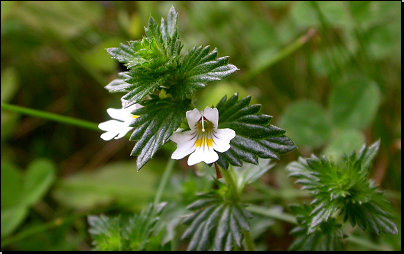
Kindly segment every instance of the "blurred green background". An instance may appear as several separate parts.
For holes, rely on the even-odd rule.
[[[282,157],[280,162],[260,181],[278,193],[295,193],[296,189],[284,170],[285,165],[301,156],[322,153],[333,159],[381,139],[381,147],[373,165],[370,177],[379,183],[393,206],[401,236],[401,3],[384,1],[376,2],[288,2],[127,2],[113,1],[85,2],[27,2],[1,1],[1,102],[54,113],[99,123],[110,119],[105,110],[110,107],[120,108],[120,97],[124,94],[109,94],[104,86],[117,77],[120,68],[105,50],[130,40],[141,39],[150,14],[158,21],[167,14],[172,5],[179,13],[178,26],[181,40],[185,46],[182,53],[196,45],[210,45],[217,48],[220,56],[230,56],[230,62],[241,70],[222,81],[212,83],[196,94],[198,108],[214,105],[226,94],[230,96],[237,92],[243,97],[252,94],[254,103],[262,104],[262,112],[274,116],[271,123],[287,130],[287,134],[299,148]],[[113,214],[137,212],[152,201],[159,179],[174,146],[170,144],[163,149],[140,171],[136,173],[135,158],[129,156],[134,143],[123,139],[106,142],[99,137],[101,132],[5,110],[1,110],[1,226],[2,250],[90,250],[91,246],[86,215],[100,213]],[[175,168],[175,174],[164,196],[164,200],[175,200],[179,192],[187,199],[198,191],[209,190],[209,182],[199,177],[181,160]],[[259,249],[286,250],[293,239],[288,233],[292,225],[280,222],[263,223],[260,227],[253,223],[253,235]],[[400,236],[374,235],[355,230],[355,233],[374,242],[386,243],[390,249],[401,250]],[[284,194],[265,201],[268,207],[279,203],[286,209],[291,202],[299,202],[300,197]],[[348,242],[348,250],[365,250]],[[199,165],[197,171],[206,170]]]

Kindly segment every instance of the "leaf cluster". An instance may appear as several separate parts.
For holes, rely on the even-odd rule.
[[[219,154],[218,164],[226,170],[230,164],[236,166],[243,166],[243,161],[258,165],[258,158],[273,159],[279,160],[279,155],[284,154],[296,148],[292,140],[283,134],[287,131],[270,124],[271,116],[259,113],[261,105],[257,104],[250,105],[251,95],[239,100],[237,93],[228,99],[225,95],[216,106],[219,112],[219,128],[228,128],[233,129],[236,133],[236,137],[231,140],[231,147],[228,151]]]
[[[162,203],[154,207],[152,203],[148,208],[139,213],[129,217],[124,217],[120,215],[116,217],[108,217],[104,215],[96,216],[88,216],[88,220],[90,227],[89,232],[93,240],[94,250],[109,251],[140,251],[146,249],[149,239],[154,230],[156,222],[160,219],[158,216],[162,211],[166,204],[167,203]]]
[[[290,163],[286,168],[289,172],[289,176],[297,178],[296,183],[302,184],[302,189],[310,190],[311,195],[314,197],[310,208],[300,209],[295,209],[295,213],[311,211],[305,214],[304,224],[307,235],[315,234],[319,227],[324,231],[323,227],[328,227],[327,225],[335,226],[332,216],[337,212],[342,215],[345,222],[349,220],[353,227],[358,224],[363,231],[368,227],[378,234],[382,231],[391,234],[397,234],[398,230],[392,219],[393,217],[385,205],[388,201],[382,196],[382,192],[377,190],[377,186],[371,181],[367,179],[371,162],[377,153],[381,142],[377,141],[369,147],[363,146],[358,155],[354,151],[348,156],[344,155],[342,159],[337,163],[328,160],[325,156],[318,158],[313,155],[309,159],[299,158],[299,161]],[[302,229],[294,229],[300,232]],[[297,241],[303,241],[299,237]]]
[[[195,91],[216,80],[221,80],[236,71],[237,67],[229,63],[228,57],[218,57],[216,49],[210,52],[210,46],[204,46],[194,47],[183,56],[180,54],[183,46],[180,40],[177,26],[178,14],[172,6],[168,14],[167,21],[162,18],[160,28],[153,18],[149,18],[148,26],[145,30],[146,36],[137,41],[131,41],[116,48],[107,49],[108,53],[115,59],[122,63],[129,69],[125,72],[118,73],[118,78],[110,82],[106,87],[110,92],[123,92],[127,93],[121,98],[123,109],[137,103],[147,103],[148,109],[155,107],[153,112],[159,115],[152,117],[145,109],[136,111],[136,114],[148,114],[134,123],[133,127],[141,128],[140,132],[136,129],[130,140],[139,140],[130,155],[139,155],[137,162],[138,170],[144,165],[167,140],[170,135],[179,127],[191,102],[190,98]],[[144,102],[150,98],[146,96],[154,98],[151,103]],[[163,101],[157,101],[170,98],[171,102]],[[152,97],[159,92],[160,97]],[[166,113],[166,119],[161,118]],[[157,123],[158,127],[153,125]]]
[[[312,216],[310,215],[312,211],[312,207],[305,205],[299,206],[291,206],[292,211],[296,214],[296,218],[299,224],[297,227],[293,228],[290,234],[297,237],[295,241],[290,245],[289,250],[293,251],[297,250],[306,251],[343,251],[343,244],[341,240],[344,236],[341,227],[342,225],[336,222],[335,218],[331,218],[331,219],[313,228],[312,229],[311,224]],[[310,230],[311,232],[310,234],[306,233]]]
[[[195,212],[184,219],[183,224],[188,224],[189,226],[182,236],[182,238],[192,237],[187,250],[224,250],[229,251],[233,249],[235,244],[240,247],[243,239],[243,231],[250,231],[250,226],[248,221],[252,216],[249,212],[244,209],[243,205],[231,199],[225,199],[225,197],[217,192],[211,192],[200,195],[199,199],[186,208]]]

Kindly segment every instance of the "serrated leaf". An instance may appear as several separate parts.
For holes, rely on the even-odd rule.
[[[235,244],[240,247],[243,237],[243,231],[250,231],[248,220],[252,216],[239,204],[226,202],[222,197],[211,192],[203,195],[196,201],[187,207],[189,209],[194,211],[194,213],[188,216],[183,222],[184,224],[188,224],[189,226],[182,236],[182,239],[192,237],[188,247],[188,250],[232,250]]]
[[[116,217],[108,217],[104,215],[96,216],[88,215],[88,222],[90,226],[89,232],[93,240],[94,250],[109,251],[138,251],[145,250],[148,240],[153,232],[156,223],[159,219],[159,215],[167,203],[162,203],[155,206],[151,203],[147,209],[143,209],[141,213],[128,217],[123,217],[120,215]]]
[[[288,137],[284,135],[285,130],[269,124],[272,117],[264,114],[258,114],[261,105],[250,105],[251,96],[238,100],[238,93],[227,99],[226,95],[216,106],[219,112],[219,128],[228,128],[233,129],[236,133],[236,137],[231,140],[230,144],[231,146],[229,150],[223,153],[219,153],[219,157],[218,164],[226,170],[229,164],[236,166],[242,166],[244,161],[254,164],[258,164],[258,158],[273,159],[279,159],[279,155],[284,154],[296,148],[294,144]]]
[[[299,225],[291,230],[290,234],[296,236],[296,238],[289,248],[289,250],[293,251],[332,251],[343,250],[343,244],[341,240],[343,238],[343,234],[341,228],[341,224],[336,223],[336,220],[333,218],[313,228],[311,224],[312,219],[313,215],[312,206],[303,205],[301,206],[291,206],[292,211],[294,212],[297,218]]]
[[[326,159],[325,157],[319,158],[313,155],[307,159],[299,158],[299,162],[292,162],[286,167],[289,172],[289,176],[297,178],[296,183],[303,185],[302,189],[308,189],[315,198],[312,203],[313,207],[310,215],[309,232],[314,231],[317,226],[321,225],[329,219],[336,211],[340,211],[344,216],[345,221],[349,220],[354,227],[357,223],[364,231],[369,225],[378,235],[380,231],[392,234],[397,234],[397,228],[392,220],[392,215],[388,212],[386,207],[381,208],[380,204],[387,203],[381,192],[377,190],[373,183],[367,179],[368,174],[371,161],[376,155],[380,142],[378,141],[369,147],[364,146],[357,157],[356,152],[352,152],[350,156],[343,156],[339,162],[335,163]]]
[[[125,65],[130,70],[122,75],[117,79],[108,84],[106,87],[110,92],[124,92],[128,93],[122,99],[124,109],[125,108],[139,102],[147,95],[153,93],[156,89],[160,89],[164,87],[169,87],[175,83],[175,77],[177,76],[178,62],[181,56],[180,53],[182,47],[177,30],[177,14],[173,6],[169,12],[167,21],[162,19],[160,28],[152,17],[149,18],[148,26],[145,30],[146,36],[141,40],[128,42],[128,44],[121,44],[116,48],[110,48],[106,50],[112,57]]]
[[[223,57],[217,58],[217,50],[215,49],[211,52],[209,52],[210,45],[205,47],[200,46],[198,47],[194,47],[186,53],[181,63],[179,71],[179,82],[171,87],[168,91],[176,97],[183,99],[192,94],[197,90],[205,86],[212,81],[220,80],[228,76],[239,69],[235,66],[228,63],[228,57]]]
[[[139,171],[149,159],[150,160],[157,151],[167,142],[174,131],[178,128],[185,117],[187,109],[188,109],[190,102],[189,100],[179,101],[174,101],[170,99],[161,99],[163,100],[157,98],[143,102],[144,107],[133,111],[132,114],[140,116],[134,120],[130,126],[136,127],[130,138],[131,141],[137,141],[137,142],[131,153],[131,156],[137,156],[137,167]]]

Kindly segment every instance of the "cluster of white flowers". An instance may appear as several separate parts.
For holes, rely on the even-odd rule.
[[[235,131],[231,129],[218,129],[219,112],[216,108],[207,107],[201,111],[195,109],[186,112],[186,116],[190,130],[176,132],[171,136],[171,140],[177,144],[177,148],[170,158],[179,160],[190,154],[188,161],[189,166],[202,162],[209,164],[217,161],[219,157],[215,151],[223,153],[230,148],[230,142],[236,135]],[[99,124],[99,129],[106,131],[100,137],[105,140],[118,139],[122,137],[133,128],[129,126],[133,119],[139,117],[130,113],[141,106],[139,103],[125,109],[115,109],[111,108],[107,109],[108,114],[113,118],[118,120],[111,120]]]

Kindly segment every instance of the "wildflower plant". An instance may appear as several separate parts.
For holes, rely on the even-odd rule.
[[[187,250],[231,250],[243,248],[243,241],[247,250],[254,250],[254,244],[250,234],[251,226],[249,221],[253,216],[248,210],[248,204],[242,201],[242,195],[246,186],[255,182],[273,166],[272,160],[279,160],[280,156],[296,148],[292,140],[285,135],[286,131],[271,124],[272,116],[260,113],[261,105],[251,104],[251,95],[240,99],[237,93],[229,98],[225,95],[213,108],[208,105],[201,111],[195,108],[193,95],[197,90],[202,89],[212,82],[222,80],[239,69],[229,62],[229,57],[219,57],[216,49],[211,50],[209,46],[196,46],[184,54],[180,54],[183,46],[180,40],[177,25],[178,14],[172,6],[165,21],[162,17],[160,27],[151,16],[143,38],[106,50],[112,57],[126,66],[128,71],[118,73],[118,77],[106,86],[109,92],[123,92],[122,109],[108,109],[109,115],[115,119],[100,124],[99,128],[106,131],[101,137],[105,140],[124,137],[127,132],[132,131],[129,140],[136,142],[130,155],[135,157],[138,171],[170,140],[178,146],[170,157],[177,160],[189,156],[187,162],[189,166],[202,162],[215,167],[217,175],[216,188],[196,196],[192,203],[186,204],[188,213],[181,224],[188,226],[182,234],[182,239],[191,238]],[[368,226],[376,232],[397,233],[397,229],[390,219],[391,215],[379,205],[385,200],[366,179],[371,161],[376,154],[378,145],[374,145],[369,148],[364,147],[358,157],[354,154],[344,159],[341,165],[317,157],[292,163],[288,167],[291,176],[298,177],[298,182],[308,189],[315,198],[310,206],[294,208],[300,225],[292,232],[299,236],[291,249],[343,249],[341,225],[333,216],[338,210],[354,227],[357,223],[363,230]],[[129,219],[119,217],[89,216],[90,231],[96,250],[153,250],[150,238],[162,236],[156,226],[165,204],[159,204],[163,188],[160,188],[153,204],[139,215]]]

